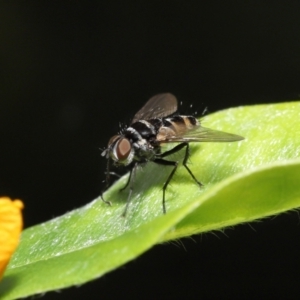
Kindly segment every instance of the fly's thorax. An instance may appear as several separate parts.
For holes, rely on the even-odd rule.
[[[154,118],[147,121],[147,122],[151,124],[154,128],[155,132],[157,133],[160,127],[164,125],[163,118]]]
[[[156,130],[154,126],[149,122],[145,120],[139,120],[131,125],[129,128],[131,128],[135,130],[143,139],[149,139],[155,136],[156,134]],[[140,141],[140,138],[139,139]]]
[[[154,147],[149,140],[145,139],[142,139],[133,144],[135,156],[134,154],[134,160],[137,161],[141,162],[145,162],[153,160],[157,152],[157,148]]]

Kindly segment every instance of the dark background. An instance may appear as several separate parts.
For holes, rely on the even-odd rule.
[[[300,1],[53,1],[0,1],[0,137],[0,194],[22,199],[25,203],[24,217],[26,227],[43,222],[87,203],[99,195],[106,161],[101,157],[99,148],[105,147],[110,136],[116,133],[119,121],[127,122],[149,97],[160,92],[172,92],[187,105],[193,103],[195,108],[200,110],[207,106],[210,112],[233,106],[284,101],[299,98],[300,62]],[[157,246],[134,261],[95,281],[78,288],[71,288],[58,293],[47,293],[44,299],[149,298],[181,298],[185,297],[202,299],[263,298],[299,298],[300,266],[300,228],[298,214],[294,212],[258,223],[227,229],[224,233],[206,234],[174,243]]]

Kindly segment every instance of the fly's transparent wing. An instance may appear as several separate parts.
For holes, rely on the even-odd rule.
[[[175,96],[173,94],[169,93],[162,93],[164,94],[159,94],[154,96],[148,100],[144,106],[136,113],[132,121],[132,123],[134,123],[140,120],[147,120],[155,118],[159,118],[166,117],[176,112],[177,108],[177,100]]]
[[[165,139],[160,139],[160,143],[181,142],[230,142],[239,141],[244,139],[243,137],[238,135],[220,131],[211,129],[209,128],[203,127],[200,125],[190,130],[184,130],[184,128],[179,128],[175,131],[168,130],[164,133],[161,134],[161,136],[165,136]]]

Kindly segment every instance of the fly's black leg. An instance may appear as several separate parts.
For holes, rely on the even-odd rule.
[[[161,157],[165,157],[169,155],[173,154],[179,151],[183,148],[186,147],[185,156],[183,161],[183,165],[189,173],[190,175],[193,179],[199,186],[203,186],[201,182],[198,181],[191,171],[187,165],[187,161],[189,157],[189,143],[184,142],[174,147],[174,148],[159,155]]]
[[[177,152],[181,150],[182,148],[187,147],[188,147],[188,153],[189,151],[189,144],[185,142],[182,143],[178,145],[173,148],[172,149],[160,154],[157,154],[159,155],[157,156],[162,158],[168,156]],[[190,153],[186,154],[189,155],[189,154]]]
[[[101,197],[102,201],[108,205],[112,206],[110,205],[112,205],[111,202],[104,199],[103,196],[104,191],[108,188],[110,180],[110,174],[111,176],[110,169],[110,165],[109,163],[110,159],[107,159],[107,164],[106,179],[106,183],[105,187],[101,192]]]
[[[110,206],[112,205],[111,201],[108,201],[103,198],[103,195],[104,191],[101,192],[101,196],[100,196],[102,201],[106,204]]]
[[[131,180],[133,169],[133,167],[130,171],[130,173],[127,181],[124,187],[119,190],[121,192],[127,188]]]
[[[158,157],[152,162],[163,165],[172,166],[174,167],[172,171],[166,181],[163,187],[163,213],[166,214],[165,197],[165,192],[167,188],[167,187],[176,171],[178,166],[178,161],[169,161],[161,158],[171,155],[179,151],[183,148],[186,147],[185,156],[183,162],[184,167],[186,168],[189,173],[196,183],[200,186],[202,186],[202,185],[195,177],[187,165],[187,161],[189,156],[189,144],[185,142],[176,146],[172,149],[156,156]]]
[[[133,189],[133,184],[134,184],[136,169],[138,164],[136,163],[135,163],[132,168],[130,174],[129,179],[126,185],[123,189],[126,188],[129,183],[130,183],[130,187],[129,194],[127,200],[126,206],[124,212],[122,213],[122,217],[126,217],[126,216],[128,209],[131,198],[132,193]]]
[[[172,166],[174,167],[172,171],[169,175],[163,187],[163,213],[166,214],[165,197],[165,192],[167,187],[175,172],[178,166],[178,162],[176,161],[169,161],[162,159],[158,158],[153,161],[153,162],[163,165]]]
[[[189,157],[189,145],[190,144],[186,143],[186,151],[185,156],[183,161],[183,165],[189,173],[194,180],[200,187],[204,185],[203,184],[197,180],[193,173],[192,172],[187,165],[187,161]]]

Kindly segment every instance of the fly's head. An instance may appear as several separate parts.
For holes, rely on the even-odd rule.
[[[122,165],[126,166],[130,164],[132,161],[134,157],[134,150],[130,141],[130,140],[122,135],[115,135],[109,140],[107,149],[104,150],[101,155],[106,157],[107,159],[111,158],[115,163],[117,165]]]

